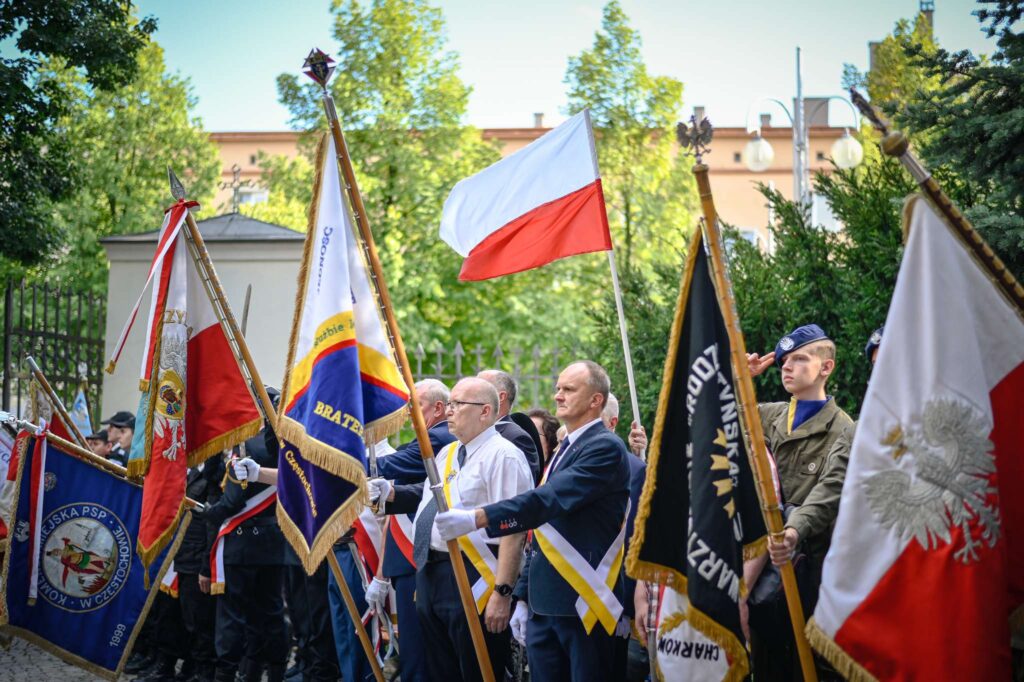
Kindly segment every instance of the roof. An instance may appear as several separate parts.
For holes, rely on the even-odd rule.
[[[261,242],[268,241],[285,242],[304,241],[305,234],[282,226],[266,222],[237,213],[229,213],[196,222],[205,242]],[[101,243],[156,243],[160,230],[141,233],[109,236],[101,239]]]

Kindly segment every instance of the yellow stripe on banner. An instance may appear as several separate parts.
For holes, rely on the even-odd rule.
[[[792,397],[788,408],[787,419],[787,434],[792,433],[796,410],[797,404],[797,399],[794,397]]]
[[[462,536],[457,539],[461,550],[469,559],[487,586],[485,590],[477,600],[477,611],[482,614],[484,610],[495,585],[496,578],[484,558],[478,551],[467,536]],[[445,467],[442,489],[449,508],[453,506],[449,487],[453,470],[452,463],[456,456],[457,448],[460,443],[454,440],[447,448]]]
[[[403,394],[408,395],[409,391],[401,374],[392,359],[373,348],[359,343],[358,348],[358,355],[361,373],[366,374],[380,382],[392,387]]]
[[[289,384],[294,389],[285,393],[290,397],[309,383],[314,363],[317,358],[326,348],[355,338],[355,329],[353,311],[345,311],[330,317],[318,326],[315,333],[313,347],[295,366],[290,373]]]
[[[566,580],[586,602],[591,609],[590,613],[595,614],[609,634],[613,634],[617,624],[615,616],[611,613],[591,586],[554,547],[546,537],[537,529],[533,529],[534,537],[537,541],[546,558],[550,561],[562,578]],[[588,635],[593,628],[594,622],[583,621]],[[616,560],[616,565],[621,563],[621,554]],[[611,575],[617,579],[618,573],[613,571]]]

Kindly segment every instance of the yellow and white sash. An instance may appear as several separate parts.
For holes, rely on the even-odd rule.
[[[549,522],[532,531],[540,549],[551,564],[579,595],[575,607],[589,635],[598,620],[609,634],[614,634],[617,623],[623,611],[623,607],[613,592],[623,561],[626,520],[629,514],[631,502],[628,502],[619,533],[595,569]],[[542,486],[553,471],[550,465],[543,476]]]
[[[485,529],[477,529],[471,533],[458,538],[459,547],[473,565],[480,577],[471,588],[476,602],[478,613],[483,613],[496,582],[497,560],[492,549],[485,541]],[[449,485],[457,477],[460,470],[452,464],[457,461],[457,448],[461,444],[456,440],[445,449],[446,456],[445,469],[443,477],[443,490],[449,509],[460,508],[461,500],[458,485]]]
[[[575,607],[588,635],[598,620],[609,634],[613,634],[624,608],[613,592],[622,565],[626,525],[625,520],[629,513],[629,503],[619,533],[595,569],[549,522],[532,531],[540,549],[551,564],[579,595]]]

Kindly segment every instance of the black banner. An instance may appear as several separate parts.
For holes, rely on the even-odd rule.
[[[730,362],[730,342],[699,230],[693,241],[673,324],[647,472],[627,564],[630,576],[666,584],[689,597],[688,621],[728,653],[730,666],[729,679],[742,679],[749,667],[740,626],[738,602],[742,583],[744,554],[751,556],[765,549],[766,531],[741,428],[740,407]]]

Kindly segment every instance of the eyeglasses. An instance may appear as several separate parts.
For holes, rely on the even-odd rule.
[[[446,402],[446,409],[450,410],[454,412],[460,408],[465,405],[470,405],[483,406],[489,403],[450,400]]]

